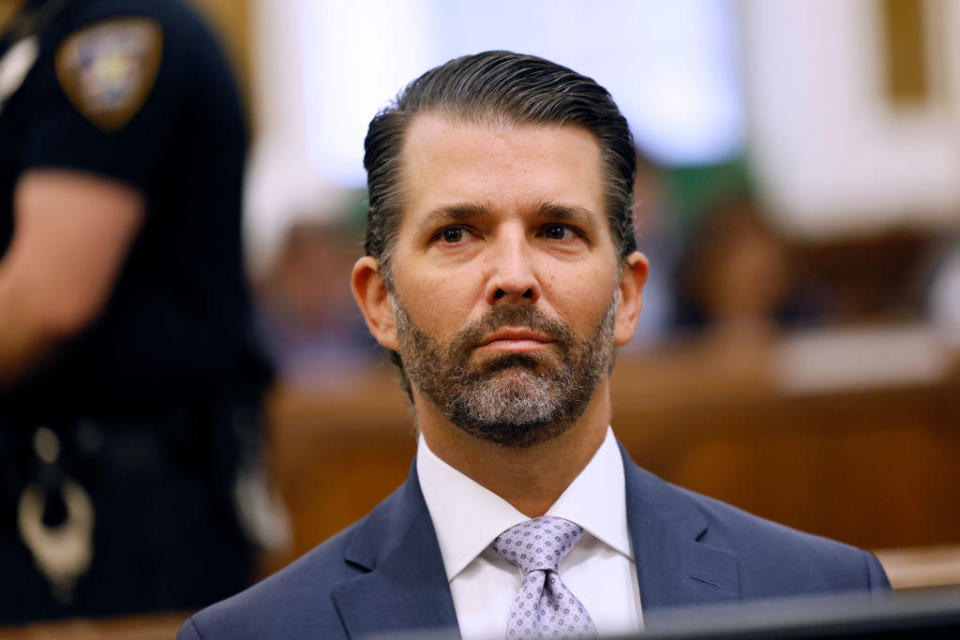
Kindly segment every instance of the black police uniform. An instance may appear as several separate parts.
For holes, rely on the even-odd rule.
[[[62,168],[91,173],[134,186],[146,197],[147,213],[103,314],[35,373],[0,392],[0,623],[31,619],[198,607],[241,589],[250,577],[250,546],[238,523],[232,499],[233,476],[245,453],[255,447],[260,396],[271,376],[252,333],[251,308],[243,278],[241,247],[241,187],[247,139],[237,93],[222,53],[199,18],[179,0],[29,0],[0,41],[0,58],[35,35],[38,53],[19,87],[0,99],[0,257],[6,251],[14,231],[12,193],[18,178],[33,168]],[[54,534],[70,513],[62,494],[67,481],[82,488],[93,504],[92,562],[67,588],[53,588],[24,543],[19,519],[26,486],[41,488],[44,525]],[[61,444],[55,460],[40,461],[34,449],[39,427]]]

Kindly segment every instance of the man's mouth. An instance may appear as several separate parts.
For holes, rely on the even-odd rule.
[[[555,341],[544,333],[524,328],[503,328],[488,335],[478,344],[477,349],[494,352],[507,353],[526,353],[541,350]]]

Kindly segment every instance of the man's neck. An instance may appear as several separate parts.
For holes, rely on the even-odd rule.
[[[548,441],[524,448],[503,446],[470,435],[449,422],[429,400],[419,395],[415,402],[418,421],[429,449],[446,463],[507,501],[519,511],[531,518],[543,515],[590,461],[604,440],[610,417],[609,380],[605,380],[597,389],[584,414],[564,433]]]

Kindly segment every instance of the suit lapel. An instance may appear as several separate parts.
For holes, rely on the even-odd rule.
[[[347,546],[344,560],[370,572],[338,584],[332,592],[334,602],[350,638],[412,630],[446,629],[456,632],[456,615],[435,532],[421,492],[414,465],[406,483],[363,521]],[[660,609],[716,603],[739,599],[738,563],[733,553],[699,542],[708,530],[708,521],[684,493],[634,464],[621,446],[625,472],[628,524],[636,560],[644,617],[649,622]]]
[[[710,604],[739,598],[738,562],[732,553],[700,542],[708,528],[708,521],[684,493],[634,464],[621,446],[625,469],[628,524],[637,562],[639,587],[645,619],[651,611],[672,607]]]
[[[350,638],[412,630],[446,629],[457,630],[457,619],[434,528],[420,490],[414,464],[407,482],[364,520],[346,548],[344,561],[366,568],[370,572],[336,585],[331,595]]]

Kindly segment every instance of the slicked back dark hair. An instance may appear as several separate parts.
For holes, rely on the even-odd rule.
[[[457,58],[428,71],[405,87],[390,106],[378,113],[370,123],[365,142],[364,164],[368,177],[369,206],[365,244],[366,254],[376,259],[388,288],[393,291],[391,265],[403,207],[401,153],[406,132],[414,116],[420,113],[432,113],[479,124],[506,122],[511,124],[548,126],[567,125],[583,127],[593,134],[600,148],[605,180],[605,200],[610,230],[621,257],[625,257],[636,249],[632,215],[632,193],[636,160],[632,137],[626,121],[608,92],[593,80],[562,66],[538,57],[503,51],[491,51]]]

